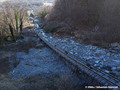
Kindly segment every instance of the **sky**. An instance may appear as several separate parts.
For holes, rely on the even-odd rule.
[[[47,1],[48,2],[50,1],[50,2],[54,2],[55,0],[42,0],[42,1]],[[6,1],[6,0],[0,0],[0,2]],[[32,0],[29,0],[29,1],[32,1]],[[39,0],[36,0],[36,1],[39,1]],[[33,1],[35,1],[33,0]],[[16,0],[15,0],[16,1]],[[23,0],[24,1],[24,0]]]
[[[4,0],[0,0],[0,2],[6,1]]]

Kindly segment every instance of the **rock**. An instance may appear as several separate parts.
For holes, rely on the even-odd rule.
[[[100,26],[96,25],[93,30],[96,31],[100,30],[99,29],[99,27]]]
[[[120,76],[120,72],[116,72],[116,75],[119,76]]]
[[[120,70],[120,67],[117,67],[117,70]]]
[[[94,64],[95,67],[99,67],[99,64]]]
[[[117,69],[116,67],[112,67],[112,69],[113,71]]]
[[[88,57],[84,57],[88,60],[90,60],[94,58],[91,56],[86,56]]]
[[[106,73],[110,73],[110,71],[106,70],[105,71]]]
[[[118,47],[119,45],[119,43],[112,43],[111,46],[114,47]]]
[[[111,44],[111,47],[118,50],[119,48],[120,50],[120,44],[118,43],[115,43]]]
[[[99,61],[95,61],[95,63],[99,63]]]
[[[100,56],[101,55],[103,51],[101,50],[97,50],[95,53],[95,55]]]
[[[97,66],[97,64],[94,64],[94,66]]]
[[[110,57],[112,55],[109,53],[107,53],[107,56]]]
[[[120,72],[116,71],[113,71],[114,74],[118,76],[120,76]]]
[[[39,48],[41,49],[46,46],[43,44],[38,44],[37,43],[36,48]]]
[[[100,65],[100,67],[103,67],[103,65]]]
[[[19,44],[25,41],[22,40],[18,40],[17,39],[16,44]]]
[[[120,60],[113,60],[117,63],[120,63]]]

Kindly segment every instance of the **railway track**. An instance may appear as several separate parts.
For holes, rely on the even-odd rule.
[[[50,43],[48,41],[46,38],[45,36],[44,38],[43,31],[39,30],[36,32],[40,39],[45,42],[48,46],[61,56],[64,58],[66,58],[64,59],[72,65],[72,66],[77,67],[77,69],[86,73],[97,80],[101,83],[106,86],[115,86],[119,88],[120,88],[120,79],[117,78],[112,75],[108,74],[104,72],[99,69],[98,69],[93,66],[92,66],[79,58],[60,48],[61,47],[57,47],[57,46]]]

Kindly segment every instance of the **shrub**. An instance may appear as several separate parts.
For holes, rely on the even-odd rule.
[[[0,35],[0,45],[4,40],[5,36],[4,35]]]
[[[24,39],[24,36],[20,35],[14,37],[17,39],[15,40]]]
[[[42,9],[38,14],[38,17],[43,20],[45,19],[46,15],[50,12],[50,8],[46,8]]]
[[[43,28],[46,33],[52,33],[56,32],[58,28],[61,28],[61,25],[55,22],[49,22],[45,24]]]
[[[42,11],[39,13],[39,17],[42,19],[44,19],[47,14],[47,12],[46,11]]]

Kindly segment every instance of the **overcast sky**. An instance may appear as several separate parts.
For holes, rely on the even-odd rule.
[[[0,2],[6,1],[4,0],[0,0]]]
[[[55,0],[40,0],[40,1],[47,1],[48,2],[50,1],[50,2],[54,2]],[[6,1],[6,0],[0,0],[0,2]],[[34,0],[28,0],[28,1],[34,1]],[[22,0],[19,0],[19,1],[22,1]],[[36,0],[36,1],[39,1],[39,0]],[[16,0],[15,0],[16,1]],[[23,1],[24,1],[24,0]]]

